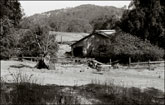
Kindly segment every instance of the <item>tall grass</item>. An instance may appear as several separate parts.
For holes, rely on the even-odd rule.
[[[10,76],[11,75],[13,79],[13,83],[7,83],[4,81],[2,82],[1,80],[1,95],[0,100],[1,98],[1,104],[6,105],[10,104],[11,105],[34,105],[39,104],[43,105],[54,104],[79,104],[78,101],[77,97],[73,96],[72,91],[63,91],[67,87],[52,85],[41,85],[36,83],[37,80],[34,80],[34,76],[32,75],[28,75],[20,71],[15,73],[10,72]]]
[[[99,100],[100,100],[100,102],[96,104],[102,104],[119,105],[164,105],[165,93],[160,90],[152,88],[147,88],[143,90],[135,87],[128,88],[128,87],[115,86],[113,83],[113,82],[102,84],[98,83],[100,82],[98,81],[93,80],[91,84],[86,85],[80,88],[80,90],[79,90],[83,95],[88,97],[89,98],[93,98]]]
[[[13,78],[14,79],[14,83],[5,83],[5,82],[2,78],[0,82],[1,84],[1,94],[0,98],[1,104],[8,105],[19,105],[17,104],[26,105],[34,105],[39,104],[43,105],[58,104],[81,104],[81,99],[77,96],[81,96],[84,97],[88,100],[92,98],[100,101],[94,102],[92,103],[96,104],[100,104],[119,105],[164,105],[164,102],[165,94],[161,91],[157,89],[151,88],[147,88],[143,90],[140,89],[135,87],[128,88],[128,87],[114,85],[113,81],[108,83],[108,82],[103,83],[102,85],[100,81],[92,80],[91,84],[80,86],[65,86],[49,85],[45,85],[35,84],[36,80],[34,80],[33,75],[28,75],[21,72],[13,73],[10,72],[10,74]]]

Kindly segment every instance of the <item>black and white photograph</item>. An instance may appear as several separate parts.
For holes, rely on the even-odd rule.
[[[90,0],[67,0],[16,0],[0,0],[0,105],[164,105],[165,103],[165,20],[165,0]]]

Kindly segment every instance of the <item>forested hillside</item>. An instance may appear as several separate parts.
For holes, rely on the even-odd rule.
[[[29,28],[30,25],[35,24],[45,24],[51,27],[51,29],[56,31],[75,32],[90,32],[94,30],[92,29],[107,29],[114,28],[115,23],[118,19],[119,20],[123,13],[124,9],[120,8],[113,7],[109,6],[105,6],[87,5],[81,5],[79,6],[74,8],[70,8],[55,10],[47,12],[40,14],[36,14],[32,16],[25,18],[22,20],[21,25],[24,28]]]

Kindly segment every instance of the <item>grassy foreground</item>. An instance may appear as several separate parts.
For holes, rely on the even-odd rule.
[[[56,104],[82,104],[81,96],[82,97],[84,97],[93,104],[99,104],[120,105],[164,105],[164,99],[165,95],[162,91],[152,88],[148,88],[144,90],[143,91],[138,88],[133,88],[135,87],[129,88],[121,87],[113,85],[114,84],[108,85],[103,85],[91,83],[91,84],[80,86],[75,86],[71,87],[67,86],[47,85],[40,85],[32,83],[20,82],[22,83],[5,83],[1,82],[1,94],[0,99],[1,105],[14,105],[18,104],[25,105],[34,105],[39,104],[43,105]]]

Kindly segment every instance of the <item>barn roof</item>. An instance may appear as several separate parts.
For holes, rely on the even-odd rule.
[[[49,35],[56,35],[56,40],[57,42],[61,42],[61,38],[63,42],[75,42],[79,40],[88,35],[90,34],[88,33],[83,33],[69,32],[61,32],[51,31],[50,30]]]
[[[87,36],[86,36],[78,41],[72,44],[71,46],[75,45],[76,44],[89,37],[95,34],[100,35],[105,37],[110,38],[111,35],[117,31],[113,30],[94,30],[96,31],[92,33]]]
[[[108,36],[116,32],[115,30],[97,30],[94,32],[102,34],[103,36],[103,34],[107,36]]]

